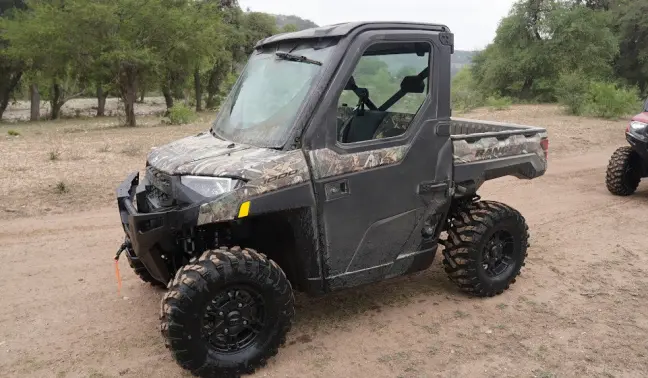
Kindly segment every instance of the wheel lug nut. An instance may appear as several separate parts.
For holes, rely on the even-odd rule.
[[[242,303],[238,303],[238,308],[242,308],[243,304],[242,306]]]
[[[243,323],[243,325],[247,325],[248,323],[248,322],[244,320]]]
[[[223,311],[219,312],[219,316],[221,316],[221,317],[225,314],[222,312]]]
[[[224,329],[224,333],[227,334],[229,333],[229,330],[228,329]]]

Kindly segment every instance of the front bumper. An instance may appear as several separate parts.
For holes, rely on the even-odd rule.
[[[626,132],[626,139],[628,143],[632,146],[633,150],[637,152],[641,157],[644,162],[648,162],[648,137],[632,132]]]
[[[137,195],[137,200],[145,200],[145,192],[146,182],[140,183],[139,172],[133,172],[119,185],[116,192],[119,211],[122,225],[127,237],[131,243],[131,248],[126,255],[132,267],[136,259],[144,265],[153,278],[166,285],[172,277],[169,267],[174,265],[175,252],[182,248],[177,241],[183,231],[196,226],[200,206],[197,204],[187,207],[148,213],[140,213],[133,201]]]

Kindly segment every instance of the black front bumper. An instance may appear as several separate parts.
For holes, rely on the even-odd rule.
[[[136,195],[138,202],[145,199],[146,182],[140,183],[139,172],[132,172],[118,187],[116,193],[121,222],[127,237],[130,241],[132,249],[127,251],[126,255],[132,267],[137,259],[144,265],[153,278],[164,284],[168,283],[173,273],[170,269],[174,264],[176,254],[182,248],[177,239],[183,231],[196,226],[199,209],[199,204],[183,208],[178,208],[165,211],[145,213],[139,213],[134,201]]]
[[[626,139],[633,149],[635,151],[639,154],[644,162],[648,162],[648,137],[632,132],[626,132]]]

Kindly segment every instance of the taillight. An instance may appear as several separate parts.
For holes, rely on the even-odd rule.
[[[541,139],[540,143],[543,150],[544,151],[545,159],[548,159],[549,141],[549,139],[548,138],[545,138]]]

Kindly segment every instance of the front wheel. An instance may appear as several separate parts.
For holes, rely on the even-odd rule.
[[[613,154],[610,159],[606,173],[606,185],[609,192],[618,196],[628,196],[635,192],[641,179],[642,164],[640,156],[629,146],[625,146],[617,149]]]
[[[235,377],[253,372],[256,368],[264,366],[268,358],[273,357],[284,342],[294,317],[294,298],[291,286],[284,273],[275,263],[261,254],[249,249],[232,248],[207,251],[196,261],[180,269],[162,301],[161,316],[161,332],[179,365],[193,374],[202,377]]]
[[[452,225],[448,231],[448,238],[445,242],[444,257],[443,265],[446,272],[451,280],[462,290],[473,295],[481,297],[490,297],[500,294],[510,286],[519,274],[527,254],[529,234],[525,219],[518,211],[504,204],[491,201],[478,201],[460,209],[452,220]]]

